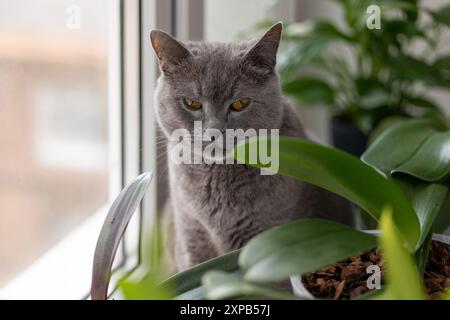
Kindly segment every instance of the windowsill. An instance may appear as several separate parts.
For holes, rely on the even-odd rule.
[[[0,290],[0,299],[81,299],[87,295],[90,287],[91,274],[92,270],[92,261],[97,240],[100,231],[108,210],[108,206],[104,206],[98,210],[80,226],[73,231],[61,241],[54,246]]]

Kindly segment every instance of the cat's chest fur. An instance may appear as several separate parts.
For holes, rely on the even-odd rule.
[[[298,200],[301,184],[293,179],[277,175],[269,176],[260,175],[259,170],[242,165],[171,165],[170,171],[171,187],[171,194],[177,201],[174,205],[178,213],[196,220],[208,231],[213,238],[220,251],[226,251],[240,247],[252,236],[272,226],[292,220]]]

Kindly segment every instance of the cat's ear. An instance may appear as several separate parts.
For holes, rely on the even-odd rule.
[[[259,68],[262,71],[266,73],[272,72],[275,66],[276,62],[276,57],[279,44],[281,37],[283,26],[282,22],[278,22],[270,28],[254,46],[249,51],[244,58],[245,63],[250,64],[251,66]]]
[[[191,54],[187,48],[182,44],[164,32],[159,30],[152,30],[150,34],[151,42],[159,62],[161,69],[164,73],[170,73],[176,70],[176,67],[182,63],[183,61],[191,56]]]

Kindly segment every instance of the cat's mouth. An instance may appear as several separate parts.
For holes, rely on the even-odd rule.
[[[187,130],[185,130],[175,138],[169,139],[168,152],[169,161],[175,164],[204,164],[208,165],[217,164],[239,164],[240,162],[235,159],[235,147],[260,136],[252,132],[246,134],[242,129],[236,134],[231,134],[228,129],[225,135],[217,133],[212,139],[211,135],[195,135],[186,134]],[[268,173],[261,172],[261,174],[276,174],[278,171],[279,159],[278,160],[279,148],[278,139],[279,133],[278,129],[272,129],[270,133],[272,139],[269,145],[262,140],[257,143],[249,143],[249,147],[241,148],[237,148],[237,158],[242,159],[246,159],[244,163],[261,165],[263,169],[269,168]],[[267,132],[261,130],[260,138],[267,136]]]
[[[182,141],[172,142],[169,147],[169,158],[176,163],[193,164],[235,164],[234,155],[234,151],[235,143],[228,143],[221,139],[210,140],[192,139],[188,139]]]

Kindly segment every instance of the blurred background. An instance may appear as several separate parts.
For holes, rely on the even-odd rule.
[[[119,40],[111,9],[112,0],[0,0],[0,288],[109,201],[112,177],[118,165],[111,158],[111,150],[120,150],[115,126],[111,125],[115,103],[113,82],[115,73],[112,61],[117,58],[113,49]],[[189,21],[180,16],[169,23],[173,33],[182,40],[233,41],[254,37],[276,20],[285,22],[285,36],[279,55],[279,70],[284,90],[298,108],[309,131],[326,143],[335,144],[358,155],[375,129],[386,119],[398,116],[410,117],[439,116],[450,113],[449,74],[450,69],[449,44],[450,9],[439,16],[437,9],[450,3],[442,0],[398,1],[400,8],[393,8],[383,1],[387,15],[381,20],[381,30],[368,30],[366,25],[368,1],[270,0],[167,0],[179,11],[189,11]],[[354,18],[347,13],[358,12]]]
[[[108,17],[107,12],[108,0],[85,0],[81,1],[63,0],[0,0],[0,151],[0,237],[0,287],[25,267],[107,201],[108,183]],[[82,8],[82,25],[78,26],[68,18],[78,9]]]

